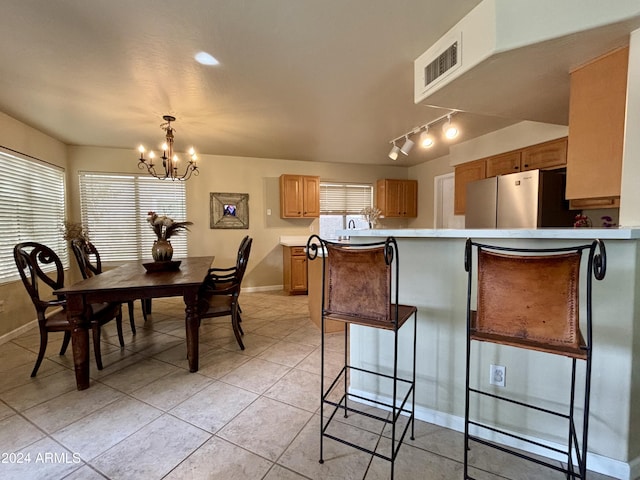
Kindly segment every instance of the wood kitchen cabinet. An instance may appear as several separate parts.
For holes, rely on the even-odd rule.
[[[551,169],[564,167],[566,165],[567,151],[567,137],[549,141],[486,158],[486,178],[523,171],[539,169]]]
[[[283,284],[285,292],[291,295],[303,294],[307,294],[308,288],[307,255],[306,257],[305,247],[299,246],[291,247],[287,246],[283,246]]]
[[[530,146],[522,150],[521,167],[522,171],[539,169],[544,170],[565,167],[567,162],[567,137],[557,139]]]
[[[628,56],[629,48],[625,47],[606,54],[571,72],[570,79],[569,132],[567,160],[566,198],[570,200],[572,208],[602,208],[619,206],[619,200],[621,188],[622,161],[625,121]]]
[[[486,178],[486,159],[482,159],[462,164],[455,167],[454,187],[454,214],[464,214],[466,205],[466,185],[470,182]]]
[[[469,182],[506,174],[538,169],[544,170],[564,167],[567,162],[567,137],[553,140],[533,145],[527,147],[455,166],[454,214],[464,214],[466,205],[466,187]]]
[[[417,217],[417,180],[384,179],[377,180],[376,191],[376,207],[381,210],[381,215],[385,217]]]
[[[515,173],[521,171],[521,166],[522,152],[518,150],[516,151],[510,152],[486,158],[486,178],[506,174]]]
[[[284,174],[280,176],[280,213],[281,218],[318,218],[320,214],[319,176],[309,176]]]

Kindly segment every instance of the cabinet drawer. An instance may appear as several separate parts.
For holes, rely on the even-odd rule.
[[[615,208],[619,208],[620,204],[620,197],[605,197],[603,198],[573,199],[570,200],[570,206],[569,208],[573,210],[588,209]]]
[[[306,247],[300,247],[291,247],[291,255],[294,256],[305,256],[306,254],[305,249],[306,251]]]

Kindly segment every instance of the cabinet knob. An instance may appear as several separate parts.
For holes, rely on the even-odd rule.
[[[530,166],[528,164],[524,164],[524,168],[528,168]]]
[[[519,166],[515,165],[514,168],[514,170],[519,170]]]

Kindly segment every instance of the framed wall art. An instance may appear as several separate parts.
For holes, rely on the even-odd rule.
[[[249,209],[248,205],[249,195],[240,193],[210,193],[210,229],[249,229]]]

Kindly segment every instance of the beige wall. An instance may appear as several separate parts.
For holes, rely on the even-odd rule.
[[[454,172],[454,167],[450,165],[450,160],[448,155],[432,161],[426,162],[409,168],[409,178],[417,180],[419,185],[418,194],[418,217],[409,223],[410,228],[434,228],[434,210],[435,204],[434,191],[434,177]]]
[[[318,231],[318,219],[280,219],[279,214],[279,176],[284,173],[320,176],[322,181],[347,181],[373,183],[379,178],[407,178],[407,167],[382,167],[254,158],[202,155],[200,161],[200,175],[187,181],[187,216],[194,224],[188,234],[189,255],[216,255],[215,265],[228,266],[234,264],[239,242],[247,234],[253,237],[252,252],[244,284],[247,288],[282,286],[282,247],[278,244],[281,235],[306,236]],[[138,172],[135,150],[130,150],[88,147],[69,147],[69,200],[72,207],[70,214],[76,221],[80,216],[77,172],[83,171]],[[235,229],[229,230],[209,228],[209,200],[211,192],[249,193],[249,229]],[[272,215],[266,215],[269,208]]]

